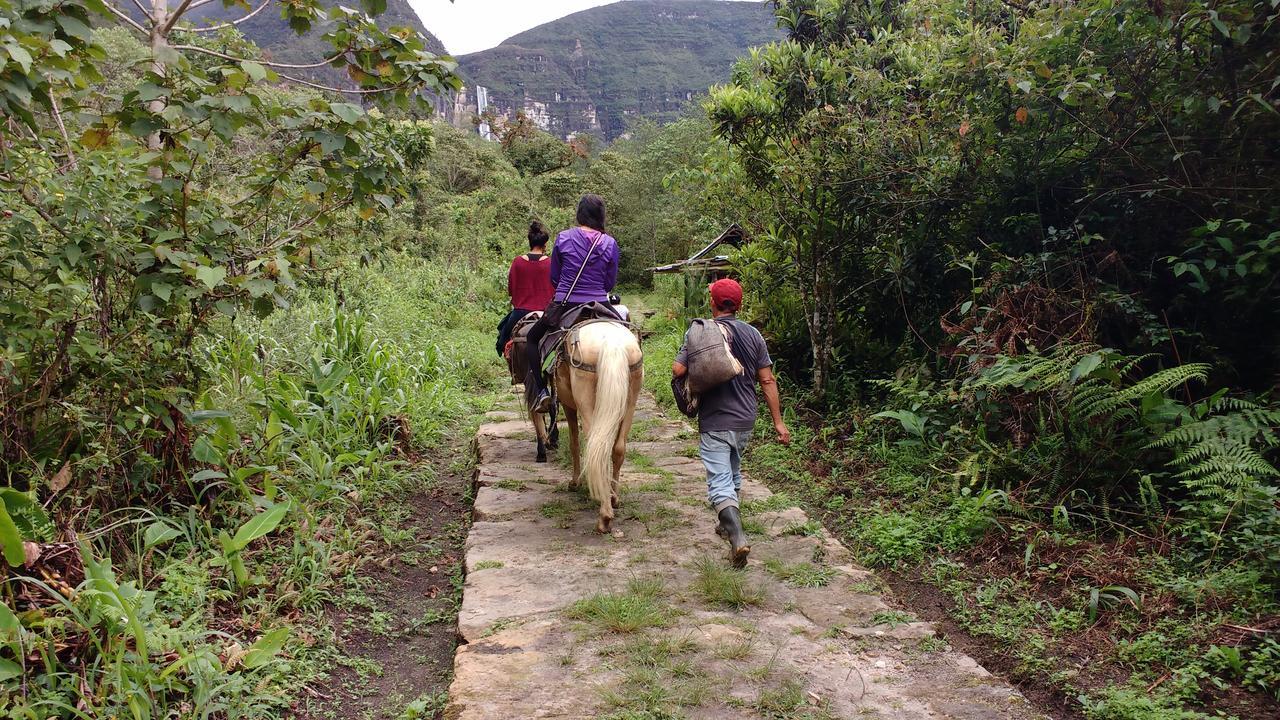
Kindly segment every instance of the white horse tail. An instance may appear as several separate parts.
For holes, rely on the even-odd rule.
[[[629,348],[634,340],[632,334],[620,325],[598,324],[598,350],[594,410],[586,439],[584,471],[591,497],[598,502],[609,502],[611,494],[612,460],[614,446],[627,410],[630,388]]]

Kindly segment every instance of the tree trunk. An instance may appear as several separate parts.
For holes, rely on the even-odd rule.
[[[168,0],[152,0],[152,10],[153,22],[150,33],[150,43],[152,58],[152,70],[157,77],[164,78],[168,75],[164,58],[169,47],[167,26],[168,22]],[[157,131],[150,134],[147,139],[148,150],[158,152],[162,149],[161,134]],[[155,114],[163,113],[167,104],[164,97],[158,97],[148,103],[148,109]],[[157,158],[147,172],[151,178],[157,180],[161,179],[163,172],[161,162]]]

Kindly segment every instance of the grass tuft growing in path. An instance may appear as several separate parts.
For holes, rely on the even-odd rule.
[[[665,627],[671,621],[671,609],[662,599],[663,590],[660,581],[639,579],[630,581],[626,591],[617,593],[600,593],[576,602],[566,611],[570,618],[589,622],[604,630],[615,633],[632,633],[647,628]]]
[[[750,578],[746,572],[729,567],[724,562],[705,557],[696,562],[695,571],[697,575],[692,588],[709,604],[740,610],[748,606],[760,605],[765,599],[764,589],[749,584]]]
[[[807,562],[788,564],[776,558],[770,558],[764,562],[765,569],[772,574],[793,587],[804,588],[815,588],[827,586],[837,573],[834,569],[817,565]]]

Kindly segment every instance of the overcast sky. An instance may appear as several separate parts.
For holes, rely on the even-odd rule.
[[[438,37],[452,54],[462,55],[496,46],[509,37],[531,28],[575,12],[592,7],[610,4],[617,0],[453,0],[409,0],[428,30]]]

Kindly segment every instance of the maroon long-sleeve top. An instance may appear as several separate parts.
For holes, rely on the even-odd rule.
[[[551,262],[547,256],[531,253],[519,256],[512,262],[508,275],[508,289],[514,308],[532,311],[541,311],[546,309],[553,297],[555,289],[551,282]]]

